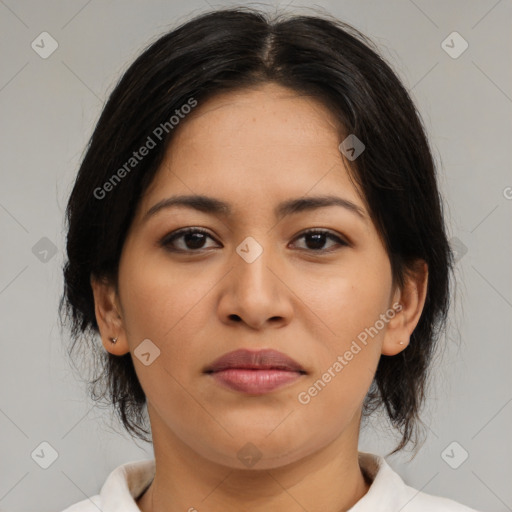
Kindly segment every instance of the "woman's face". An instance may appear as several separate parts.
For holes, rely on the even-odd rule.
[[[179,125],[159,171],[140,203],[121,254],[117,303],[121,323],[120,342],[109,351],[130,350],[139,380],[147,397],[154,437],[186,447],[209,460],[241,469],[253,452],[259,458],[258,468],[272,468],[301,459],[343,438],[357,444],[361,406],[382,353],[393,355],[404,348],[397,337],[400,314],[395,307],[400,292],[393,287],[389,259],[366,208],[349,178],[338,146],[341,141],[330,112],[314,100],[270,83],[258,89],[225,94],[199,105]],[[299,364],[303,372],[274,369],[234,369],[208,373],[204,371],[220,356],[239,349],[280,351]],[[162,201],[184,195],[201,195],[227,204],[229,208],[212,211],[179,205],[166,205],[148,212]],[[280,209],[287,202],[330,196],[341,201],[330,206]],[[207,232],[177,236],[173,241],[169,235],[187,227]],[[327,235],[306,234],[311,229],[327,231]]]

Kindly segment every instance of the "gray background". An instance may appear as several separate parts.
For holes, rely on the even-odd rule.
[[[153,456],[151,447],[131,440],[104,411],[90,402],[65,353],[67,337],[59,332],[56,312],[62,284],[61,270],[64,250],[63,218],[66,201],[84,149],[105,100],[122,72],[145,45],[174,25],[219,4],[203,1],[26,1],[0,0],[0,107],[1,111],[0,266],[1,355],[0,362],[0,510],[54,512],[98,492],[109,472],[120,463]],[[429,427],[428,439],[411,463],[407,452],[387,459],[409,485],[432,494],[447,496],[484,512],[512,511],[512,450],[511,433],[512,414],[511,329],[512,287],[511,246],[512,178],[510,167],[512,104],[511,70],[512,8],[511,0],[453,1],[399,0],[386,2],[349,0],[316,4],[328,12],[356,26],[376,41],[413,96],[424,120],[441,172],[441,183],[453,245],[459,250],[457,295],[442,359],[438,358],[424,418]],[[360,450],[386,454],[396,439],[379,418],[362,434]],[[44,60],[30,46],[44,30],[50,33],[60,46]],[[30,455],[46,440],[59,454],[49,469],[42,469]],[[460,33],[470,47],[454,59],[440,45],[454,30]],[[447,453],[453,466],[462,460],[465,449],[470,457],[455,470],[445,462]],[[286,9],[312,14],[295,1]],[[461,49],[460,41],[453,42],[454,51]]]

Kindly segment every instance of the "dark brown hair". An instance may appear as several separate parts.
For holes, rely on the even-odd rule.
[[[96,343],[98,330],[90,281],[91,275],[116,280],[119,260],[125,237],[140,199],[155,175],[174,131],[169,128],[149,153],[129,174],[108,187],[108,198],[103,200],[98,192],[147,140],[154,132],[193,97],[200,105],[217,93],[238,90],[273,82],[310,96],[328,106],[346,135],[353,134],[365,144],[365,150],[356,160],[349,162],[351,175],[361,190],[373,221],[387,248],[395,283],[403,284],[405,276],[419,258],[427,262],[429,270],[427,297],[421,317],[407,347],[395,356],[381,356],[375,376],[364,403],[363,418],[382,405],[392,424],[403,436],[394,453],[416,439],[420,407],[424,401],[427,373],[449,307],[449,287],[452,257],[446,235],[435,167],[421,118],[405,88],[370,40],[350,25],[329,17],[279,14],[271,15],[245,7],[203,13],[160,37],[137,58],[124,74],[109,97],[90,140],[67,206],[67,260],[64,267],[65,286],[60,306],[61,319],[70,326],[72,340],[70,355],[78,345],[96,360],[92,366],[96,372],[90,383],[91,396],[97,401],[106,398],[131,434],[148,441],[146,398],[136,375],[130,354],[115,357]]]

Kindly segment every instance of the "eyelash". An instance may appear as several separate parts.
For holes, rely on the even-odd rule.
[[[201,233],[213,239],[209,232],[200,228],[184,228],[169,234],[162,238],[160,242],[160,245],[170,252],[193,253],[199,253],[207,249],[186,250],[173,248],[171,245],[175,240],[191,233]],[[327,235],[327,238],[337,241],[339,246],[350,246],[347,242],[333,233],[329,231],[321,229],[310,229],[299,234],[294,240],[296,240],[312,234],[323,235]],[[333,252],[333,249],[323,249],[315,250],[306,248],[301,250],[319,254],[323,254]]]

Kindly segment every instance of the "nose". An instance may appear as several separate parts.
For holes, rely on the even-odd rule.
[[[268,324],[279,328],[290,322],[293,313],[292,292],[276,257],[272,257],[271,249],[265,248],[254,261],[250,258],[245,259],[237,253],[233,259],[234,267],[228,274],[221,289],[221,295],[218,307],[218,313],[222,321],[230,324],[243,322],[252,329],[260,330]]]

